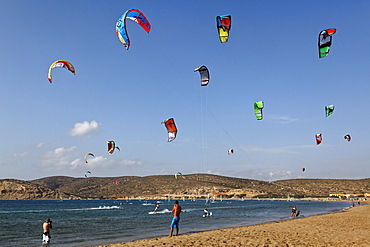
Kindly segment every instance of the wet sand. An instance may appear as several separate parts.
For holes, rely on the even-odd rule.
[[[178,246],[270,246],[337,246],[370,246],[370,205],[364,205],[350,208],[340,212],[329,214],[304,218],[300,218],[279,222],[275,222],[252,226],[225,229],[188,234],[171,237],[166,237],[115,244],[103,246],[113,247],[130,246]],[[181,224],[180,226],[180,235],[181,233]]]

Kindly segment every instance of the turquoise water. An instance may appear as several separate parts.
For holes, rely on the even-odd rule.
[[[109,200],[38,201],[0,201],[0,246],[44,246],[42,242],[42,223],[49,217],[53,222],[53,228],[51,232],[51,243],[45,246],[92,246],[165,236],[169,235],[169,226],[172,219],[171,210],[174,202],[162,201],[157,214],[148,214],[154,210],[156,201],[143,201],[133,200],[129,201]],[[213,214],[212,216],[203,218],[204,201],[178,201],[183,210],[180,223],[180,234],[233,227],[252,225],[274,221],[288,220],[291,212],[291,206],[296,205],[301,212],[300,217],[329,213],[342,210],[350,206],[350,204],[341,202],[296,201],[292,202],[284,201],[218,201],[206,205]]]

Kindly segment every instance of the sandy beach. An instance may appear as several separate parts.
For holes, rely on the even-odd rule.
[[[166,237],[115,244],[103,246],[113,247],[130,246],[231,246],[370,246],[370,205],[362,205],[347,209],[343,211],[331,214],[295,219],[252,226],[225,229],[188,234],[171,237]],[[181,233],[181,224],[180,226],[180,235]]]

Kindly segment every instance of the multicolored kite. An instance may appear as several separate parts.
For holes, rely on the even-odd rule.
[[[262,101],[256,101],[258,102],[254,102],[254,109],[255,115],[257,119],[257,120],[261,120],[263,119],[262,110],[264,107],[264,102]]]
[[[123,182],[124,179],[120,179],[122,178],[118,179],[115,181],[116,186],[117,184],[118,186],[118,184]]]
[[[148,33],[150,32],[151,26],[148,20],[144,14],[140,11],[136,9],[130,9],[125,12],[117,22],[116,25],[116,33],[118,37],[121,42],[125,47],[128,50],[130,46],[130,38],[129,38],[126,26],[126,19],[129,19],[137,23]]]
[[[52,82],[52,69],[55,68],[65,68],[72,72],[74,75],[75,73],[75,71],[74,67],[70,62],[62,60],[58,60],[51,64],[50,68],[49,66],[48,75],[48,79],[51,84]]]
[[[332,35],[336,33],[336,29],[335,28],[323,30],[319,33],[318,40],[319,58],[322,58],[328,56],[329,51],[332,43]]]
[[[328,117],[333,113],[335,106],[333,105],[329,105],[325,106],[325,109],[326,117]]]
[[[87,159],[87,155],[88,157],[89,155],[94,157],[94,154],[92,153],[87,153],[84,157],[85,164],[86,163],[88,163]]]
[[[322,134],[320,133],[321,134],[316,134],[315,138],[316,136],[316,145],[317,145],[321,144],[322,140]]]
[[[194,69],[194,72],[199,71],[201,79],[201,86],[207,86],[209,82],[210,78],[209,71],[207,67],[203,65]]]
[[[175,179],[179,180],[178,179],[178,175],[181,175],[182,177],[182,173],[180,172],[178,172],[174,175]]]
[[[345,138],[349,143],[351,140],[351,136],[348,134],[344,136],[344,140]]]
[[[176,126],[173,118],[172,118],[162,121],[162,125],[164,122],[166,129],[167,127],[168,135],[168,142],[172,142],[176,137],[177,133],[177,128]]]
[[[224,43],[228,41],[229,33],[229,32],[231,28],[231,15],[222,15],[216,17],[217,27],[220,41],[222,42],[220,43]]]
[[[111,154],[116,150],[114,149],[118,149],[120,152],[120,148],[117,146],[116,146],[114,141],[112,140],[110,141],[105,142],[108,144],[108,154]]]

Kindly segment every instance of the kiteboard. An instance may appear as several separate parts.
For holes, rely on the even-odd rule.
[[[300,213],[300,211],[297,211],[296,217],[298,217]]]
[[[159,214],[169,213],[172,212],[167,209],[162,209],[164,210],[154,212],[154,211],[149,212],[148,214],[152,215]]]
[[[212,216],[212,212],[208,212],[210,213],[207,215],[204,214],[203,217],[208,217]]]

